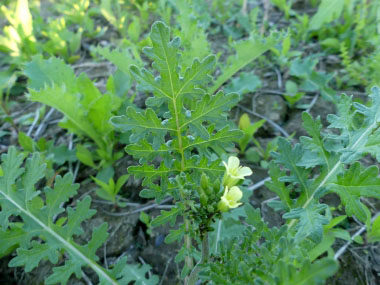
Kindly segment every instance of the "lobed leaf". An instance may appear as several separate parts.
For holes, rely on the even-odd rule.
[[[144,178],[142,186],[152,186],[155,180],[160,180],[160,185],[161,191],[165,191],[168,186],[169,181],[168,180],[170,174],[177,174],[182,170],[176,165],[172,168],[166,166],[163,161],[157,169],[152,165],[145,164],[140,166],[132,166],[128,167],[128,172],[138,178]]]
[[[166,211],[162,210],[161,213],[162,214],[151,221],[151,226],[155,227],[168,223],[169,221],[172,227],[175,224],[177,216],[183,213],[184,209],[184,205],[182,204],[177,204],[175,208],[174,206],[170,211]]]
[[[360,201],[360,197],[364,197],[380,199],[380,179],[378,176],[379,171],[376,165],[363,169],[359,162],[355,162],[344,174],[338,175],[337,181],[329,183],[326,186],[328,190],[334,192],[340,196],[342,204],[345,206],[345,210],[348,216],[352,216],[354,215],[361,221],[365,223],[370,216],[369,209]]]
[[[139,113],[132,107],[127,107],[126,115],[113,117],[111,121],[115,128],[124,132],[131,130],[133,130],[133,134],[131,135],[130,140],[132,143],[136,143],[143,139],[151,134],[153,137],[153,148],[158,149],[164,142],[164,138],[168,131],[177,131],[169,127],[164,124],[154,111],[153,109],[149,108],[145,109],[145,114]]]
[[[34,90],[38,91],[45,88],[45,86],[52,86],[56,85],[60,86],[64,84],[67,91],[74,94],[77,90],[75,74],[73,70],[70,66],[65,64],[63,60],[53,57],[45,61],[41,55],[35,55],[32,59],[26,66],[24,70],[24,74],[29,78],[29,87]]]
[[[195,135],[200,137],[205,140],[209,139],[209,134],[203,124],[205,121],[221,125],[221,124],[226,122],[225,116],[223,116],[223,112],[230,110],[230,108],[237,104],[239,100],[239,95],[236,93],[225,94],[221,91],[215,95],[211,96],[206,94],[196,105],[196,109],[192,111],[190,116],[184,119],[182,124],[180,125],[180,129],[183,130],[188,126]]]
[[[23,158],[14,147],[10,147],[8,153],[2,156],[3,162],[1,166],[3,174],[0,178],[0,215],[3,219],[0,230],[1,241],[7,241],[7,245],[0,248],[0,254],[5,253],[15,246],[19,246],[16,256],[10,261],[9,266],[24,266],[27,272],[33,270],[43,260],[48,259],[55,265],[61,257],[62,253],[66,252],[68,257],[64,265],[54,268],[53,274],[46,278],[46,284],[53,284],[58,283],[65,284],[74,273],[78,279],[82,276],[82,267],[90,266],[99,276],[100,284],[119,284],[118,279],[122,280],[127,278],[131,281],[147,280],[145,275],[147,267],[135,272],[133,276],[127,275],[132,271],[126,263],[116,265],[122,270],[115,275],[112,270],[104,269],[97,263],[99,259],[95,253],[108,238],[107,227],[105,223],[94,229],[90,241],[82,246],[74,242],[74,237],[83,234],[81,223],[96,213],[90,209],[90,196],[78,202],[76,209],[68,208],[66,212],[62,205],[75,195],[80,185],[73,184],[73,174],[67,174],[63,177],[57,175],[53,190],[47,186],[43,191],[45,199],[40,196],[40,191],[35,190],[35,184],[40,180],[44,167],[41,159],[37,154],[28,160],[25,171],[21,166],[23,162]],[[13,224],[8,220],[20,217],[23,223]],[[156,284],[158,280],[154,276],[148,284]],[[33,172],[37,175],[32,179]],[[60,219],[55,218],[60,214]],[[143,276],[137,275],[143,272]]]
[[[320,118],[314,119],[312,117],[309,113],[303,112],[302,116],[303,122],[303,126],[310,136],[311,137],[301,136],[300,140],[305,149],[309,150],[312,152],[317,154],[317,158],[311,161],[309,157],[300,164],[300,163],[297,164],[307,167],[319,165],[325,165],[329,169],[333,168],[333,164],[330,160],[330,153],[326,151],[322,138],[320,133],[322,128],[322,124]]]
[[[182,141],[183,143],[183,149],[186,151],[190,151],[196,148],[200,154],[208,148],[213,149],[216,153],[222,152],[229,146],[234,145],[231,143],[240,138],[244,134],[240,130],[232,129],[232,130],[227,126],[220,130],[214,132],[214,127],[212,126],[207,129],[209,135],[209,139],[204,139],[200,137],[192,138],[194,137],[184,137]]]
[[[190,169],[199,171],[200,173],[205,172],[213,176],[219,176],[225,172],[225,167],[221,165],[221,159],[218,159],[210,162],[206,157],[201,158],[200,161],[197,157],[193,157],[193,158],[187,161],[185,165],[186,169]]]
[[[280,168],[274,162],[272,160],[269,166],[269,174],[271,178],[271,180],[266,182],[265,185],[269,190],[277,194],[280,199],[281,203],[269,204],[276,210],[284,210],[288,211],[293,208],[293,204],[292,200],[290,196],[290,190],[282,180],[281,182],[281,177],[285,177],[285,172],[280,170]]]
[[[280,137],[278,140],[278,153],[272,153],[275,162],[282,165],[290,170],[290,175],[284,176],[280,178],[280,181],[293,183],[300,187],[297,191],[301,193],[301,195],[305,196],[304,198],[308,199],[312,194],[313,188],[312,190],[308,176],[311,171],[303,167],[298,166],[303,156],[304,152],[300,144],[296,144],[293,150],[290,143],[284,138]]]
[[[296,227],[297,231],[295,238],[296,240],[300,241],[307,237],[311,238],[315,243],[319,243],[322,239],[323,235],[323,225],[328,224],[329,220],[325,216],[320,214],[323,211],[327,209],[327,205],[323,204],[312,204],[305,208],[299,208],[293,209],[283,215],[283,218],[288,219],[299,219],[299,222]]]
[[[154,285],[158,284],[158,276],[154,275],[153,274],[150,278],[148,272],[152,269],[148,264],[138,265],[131,265],[125,266],[127,260],[124,256],[119,262],[117,262],[111,272],[115,276],[119,277],[119,284],[128,284],[132,282],[137,285]],[[101,285],[108,285],[104,281]]]
[[[153,148],[153,147],[145,138],[138,143],[136,144],[131,144],[127,145],[125,149],[127,153],[131,155],[135,158],[142,159],[139,161],[143,164],[153,160],[153,159],[158,157],[162,157],[166,156],[170,151],[178,150],[177,149],[169,148],[166,144],[162,144],[157,150]]]

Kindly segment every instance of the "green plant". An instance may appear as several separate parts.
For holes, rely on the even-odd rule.
[[[244,72],[239,73],[239,75],[232,78],[230,83],[228,83],[225,87],[226,92],[236,92],[241,96],[245,95],[245,94],[254,92],[261,87],[262,83],[259,77],[252,73],[246,72],[242,71]]]
[[[59,15],[47,24],[30,0],[31,14],[26,0],[6,1],[9,24],[2,48],[6,56],[6,67],[11,64],[10,70],[0,72],[0,88],[4,121],[12,124],[10,132],[6,123],[0,131],[1,152],[16,131],[22,154],[10,147],[0,168],[0,257],[13,254],[9,266],[23,266],[26,272],[49,260],[55,267],[45,284],[65,284],[82,277],[92,268],[91,282],[102,284],[157,284],[159,279],[150,273],[148,265],[128,265],[125,258],[108,259],[103,267],[96,253],[103,244],[105,252],[108,234],[104,224],[94,228],[89,238],[86,224],[95,213],[91,208],[88,193],[78,200],[76,173],[63,175],[75,160],[83,162],[81,180],[89,171],[98,196],[111,202],[98,201],[117,211],[128,204],[121,197],[123,187],[131,176],[142,180],[141,198],[157,200],[146,207],[124,213],[104,212],[108,215],[124,216],[160,206],[161,201],[173,201],[173,205],[162,205],[163,211],[155,217],[141,212],[138,224],[148,235],[147,242],[158,243],[155,228],[169,223],[171,227],[164,243],[177,242],[181,244],[174,261],[183,269],[177,276],[187,285],[201,284],[323,284],[338,271],[338,257],[351,242],[364,243],[358,232],[351,234],[353,220],[362,223],[359,233],[367,228],[366,243],[378,242],[380,238],[380,218],[372,213],[371,200],[380,199],[380,180],[377,166],[371,165],[375,158],[380,163],[380,89],[374,88],[371,95],[359,101],[345,95],[338,96],[329,86],[363,88],[379,82],[379,27],[375,21],[379,2],[366,0],[338,1],[313,0],[301,5],[295,1],[270,0],[284,13],[287,21],[272,22],[276,15],[251,5],[248,1],[96,0],[99,8],[90,6],[90,0],[61,0],[54,10]],[[299,101],[304,95],[319,94],[337,105],[337,115],[327,115],[328,126],[325,130],[320,117],[314,118],[307,112],[302,114],[303,127],[308,135],[293,139],[278,137],[268,142],[257,132],[266,121],[251,122],[247,114],[242,114],[237,130],[226,115],[244,95],[250,95],[262,87],[275,94],[283,95],[290,108],[305,108]],[[55,108],[64,116],[59,125],[73,134],[74,148],[62,145],[62,140],[33,139],[21,131],[26,125],[11,108],[25,102],[21,96],[8,106],[12,86],[17,81],[23,85],[25,77],[10,71],[21,67],[29,58],[23,73],[28,79],[28,99],[44,104],[40,110]],[[89,45],[92,56],[107,59],[118,68],[108,79],[95,81],[87,74],[75,74],[74,69],[109,65],[103,62],[78,64],[72,68],[58,58],[43,59],[42,55],[32,56],[36,52],[59,56],[70,62],[76,61],[79,46],[85,61]],[[272,195],[261,204],[261,212],[251,206],[252,191],[265,183]],[[99,30],[95,26],[102,15],[115,29],[103,35],[97,47],[91,47]],[[124,176],[115,169],[129,160],[129,156],[123,158],[118,144],[126,144],[125,151],[136,160]],[[251,186],[252,170],[227,152],[235,153],[246,162],[261,168],[252,180],[261,180]],[[226,48],[226,55],[207,56],[215,46]],[[151,21],[159,17],[164,20],[152,26],[149,36],[144,37]],[[272,32],[275,23],[278,27],[286,23],[284,35]],[[261,56],[268,50],[272,51],[270,61]],[[20,40],[29,28],[31,32],[23,44]],[[277,211],[268,218],[267,206]],[[308,12],[318,4],[318,10],[313,16]],[[278,226],[270,226],[273,216]],[[346,245],[335,252],[341,241]],[[292,109],[291,118],[300,111]],[[13,44],[10,33],[16,31]],[[269,177],[260,177],[268,169]],[[9,42],[14,50],[5,47]]]
[[[278,35],[277,33],[273,33],[264,40],[264,39],[256,35],[244,40],[239,41],[232,44],[232,48],[234,49],[235,53],[227,58],[226,62],[221,69],[221,73],[218,78],[214,81],[212,86],[209,88],[209,92],[212,93],[216,92],[220,87],[234,76],[238,72],[243,69],[260,56],[264,53],[270,49],[276,44]]]
[[[214,257],[216,261],[210,264],[210,270],[205,272],[205,277],[212,280],[217,284],[251,284],[253,279],[258,284],[324,284],[324,281],[335,273],[337,269],[337,265],[332,259],[324,258],[311,263],[308,250],[313,246],[309,243],[300,244],[294,240],[292,236],[288,234],[286,225],[279,228],[274,227],[270,228],[267,224],[263,222],[258,209],[254,209],[250,206],[246,206],[245,210],[247,218],[245,230],[239,238],[232,238],[220,244],[220,254]]]
[[[150,216],[144,212],[141,212],[140,215],[139,220],[146,225],[147,229],[147,233],[149,236],[153,236],[153,227],[151,226],[151,222],[152,220]]]
[[[254,19],[255,18],[254,14],[248,15],[247,10],[247,1],[242,0],[238,1],[226,1],[216,0],[211,3],[211,9],[207,9],[209,10],[208,21],[210,26],[211,23],[217,23],[217,27],[211,32],[215,33],[219,30],[227,37],[235,40],[240,39],[251,32],[256,23],[251,23],[250,20],[252,15]]]
[[[355,81],[348,84],[353,85],[356,83],[360,83],[363,85],[368,85],[368,83],[365,77],[365,74],[361,73],[363,72],[362,67],[358,66],[358,62],[353,63],[351,59],[347,48],[344,42],[342,42],[340,48],[340,54],[342,59],[342,63],[344,66],[346,71],[349,75],[349,76]]]
[[[16,84],[18,72],[13,72],[9,69],[4,71],[0,71],[0,113],[1,117],[8,121],[13,122],[13,120],[9,115],[9,107],[11,91],[12,87]]]
[[[373,38],[377,38],[377,14],[376,12],[379,7],[379,3],[375,0],[370,2],[363,0],[343,1],[345,0],[329,1],[323,0],[319,6],[316,14],[311,18],[309,28],[310,36],[317,35],[321,45],[331,52],[338,52],[342,43],[346,46],[350,57],[356,56],[357,54],[361,54],[365,49],[367,53],[372,51],[377,46],[372,44]]]
[[[214,231],[216,222],[223,220],[222,212],[228,215],[229,210],[239,206],[243,193],[237,186],[243,182],[244,178],[252,173],[248,167],[240,167],[237,157],[230,157],[224,169],[220,165],[221,161],[216,154],[223,154],[223,149],[240,135],[240,131],[230,129],[226,126],[226,119],[221,115],[235,104],[240,96],[236,94],[224,94],[220,91],[214,95],[207,94],[208,75],[215,64],[215,57],[209,56],[200,61],[196,59],[182,76],[178,72],[180,64],[178,55],[179,38],[170,39],[169,27],[159,21],[152,26],[151,37],[153,47],[145,50],[147,55],[153,60],[153,67],[161,74],[156,80],[150,71],[132,66],[131,72],[143,89],[152,92],[154,96],[147,99],[146,103],[148,107],[144,113],[139,113],[132,107],[128,107],[125,115],[112,118],[111,122],[121,132],[132,131],[130,138],[131,145],[126,146],[127,152],[140,160],[141,165],[128,167],[129,174],[142,178],[144,189],[139,193],[143,197],[160,200],[167,195],[173,196],[176,205],[169,211],[161,211],[161,215],[150,222],[155,227],[169,222],[174,225],[178,216],[183,216],[184,220],[175,230],[171,230],[165,241],[170,242],[183,240],[183,246],[176,258],[177,262],[185,259],[185,264],[181,275],[187,284],[195,284],[200,276],[213,279],[215,275],[207,275],[215,260],[223,261],[223,268],[228,270],[233,262],[231,254],[225,251],[215,251],[210,258],[209,233]],[[308,258],[307,251],[303,251],[295,258],[301,262],[297,265],[287,264],[292,275],[283,281],[307,280],[318,282],[332,275],[337,267],[334,261],[328,258],[313,262]],[[294,233],[297,238],[293,240],[295,252],[302,246],[302,242],[310,235],[318,237],[311,240],[310,248],[320,241],[322,235],[314,233],[329,220],[318,213],[327,208],[323,205],[315,208],[313,214],[316,218],[310,226],[300,231],[300,225],[305,225],[306,214],[291,212],[284,216],[301,220],[295,229],[299,232],[280,230],[278,236],[282,240],[281,235]],[[202,254],[194,266],[197,251],[192,245],[194,241],[198,243]],[[277,159],[278,163],[292,164],[291,158]],[[247,241],[239,240],[245,244],[256,243],[252,235]],[[280,152],[289,143],[281,140],[279,146]],[[234,275],[235,280],[240,280],[239,285],[247,276]],[[281,241],[268,239],[273,243],[276,241],[279,247],[287,248]],[[260,270],[264,272],[271,269],[263,265]],[[277,177],[272,175],[273,182],[276,186]],[[257,216],[253,219],[259,223],[261,219]],[[152,164],[153,159],[157,159],[157,164]],[[277,169],[272,166],[271,173]],[[258,232],[258,236],[267,234]],[[254,266],[260,266],[256,260]],[[309,275],[318,268],[318,272]],[[284,261],[289,258],[285,254]],[[205,275],[198,275],[203,271]],[[269,186],[272,190],[277,188]]]
[[[65,18],[61,17],[50,21],[48,25],[46,30],[42,32],[42,35],[46,37],[48,40],[43,46],[43,50],[49,54],[53,56],[61,55],[68,62],[72,63],[79,59],[79,56],[74,54],[80,49],[81,40],[83,29],[79,28],[77,32],[74,33],[67,28]]]
[[[295,50],[291,50],[292,44],[294,45],[294,43],[298,41],[296,41],[296,33],[295,33],[290,29],[289,29],[283,39],[281,43],[278,47],[274,46],[271,50],[276,56],[275,60],[277,61],[281,68],[285,67],[285,66],[289,65],[289,62],[296,57],[300,56],[301,54],[300,52]]]
[[[304,96],[305,92],[318,92],[326,99],[332,101],[334,100],[335,92],[329,87],[328,83],[332,78],[332,74],[328,74],[315,70],[318,60],[312,57],[303,59],[297,58],[293,60],[289,63],[289,73],[296,81],[290,79],[286,81],[285,85],[285,89],[286,93],[285,98],[291,106],[297,102]]]
[[[261,120],[252,124],[251,123],[249,116],[245,113],[240,117],[239,122],[239,129],[243,131],[244,135],[238,142],[240,151],[242,153],[244,153],[249,143],[253,138],[254,135],[261,126],[266,122],[265,120]]]
[[[45,284],[66,284],[71,277],[81,278],[83,274],[82,267],[89,267],[96,273],[99,279],[99,284],[127,284],[133,281],[145,284],[156,284],[158,280],[156,275],[149,279],[144,276],[150,268],[148,265],[128,265],[125,258],[121,258],[108,269],[102,267],[99,263],[99,258],[96,254],[97,249],[106,241],[108,236],[106,222],[93,229],[91,239],[84,245],[78,243],[74,240],[84,233],[81,223],[94,215],[96,211],[89,208],[92,200],[88,196],[77,202],[75,208],[65,208],[61,206],[78,193],[79,184],[73,184],[72,174],[67,174],[62,177],[57,175],[53,188],[46,187],[42,190],[37,190],[36,185],[44,177],[45,167],[37,153],[26,161],[24,169],[22,166],[24,162],[23,155],[18,153],[12,146],[7,153],[2,155],[0,183],[0,198],[1,211],[0,238],[8,241],[0,246],[0,255],[8,254],[16,248],[17,255],[10,260],[9,267],[24,266],[26,273],[38,266],[41,261],[48,260],[55,265],[52,274],[45,279]],[[16,217],[18,222],[14,222]]]
[[[143,30],[147,27],[149,9],[151,5],[145,3],[141,5],[135,1],[131,1],[131,4],[135,6],[139,10],[140,17],[134,16],[135,12],[130,11],[132,7],[128,7],[120,1],[110,0],[101,0],[100,8],[100,12],[103,16],[121,35],[124,39],[123,40],[128,44],[137,43]]]
[[[224,97],[223,104],[231,104],[232,94],[223,96],[220,92],[210,98],[199,90],[195,94],[189,89],[184,93],[186,85],[195,87],[193,81],[188,81],[188,75],[196,76],[203,72],[209,72],[211,58],[207,57],[202,62],[196,61],[181,79],[176,71],[178,56],[169,56],[177,53],[178,43],[176,38],[169,43],[169,31],[162,22],[152,26],[151,39],[154,47],[146,53],[154,59],[154,66],[161,74],[160,80],[155,80],[151,73],[132,66],[131,71],[137,80],[153,93],[154,97],[148,98],[147,105],[156,109],[147,108],[144,116],[131,107],[127,109],[127,116],[114,117],[111,122],[122,131],[134,130],[130,140],[136,144],[125,147],[128,153],[140,159],[143,165],[130,167],[128,173],[144,178],[142,196],[160,199],[169,194],[177,200],[176,207],[169,211],[162,211],[161,215],[151,222],[153,226],[175,221],[178,215],[184,215],[184,223],[166,237],[167,242],[184,239],[184,246],[178,255],[186,260],[182,274],[187,284],[196,284],[198,274],[203,271],[202,278],[209,278],[215,282],[221,282],[219,275],[223,275],[224,283],[244,283],[255,278],[267,276],[264,280],[281,284],[319,284],[337,270],[336,262],[329,257],[321,258],[323,253],[330,250],[336,238],[348,238],[347,234],[334,227],[343,219],[332,220],[332,209],[319,200],[328,193],[333,192],[340,196],[347,215],[356,217],[367,224],[370,219],[369,209],[357,198],[362,197],[380,198],[378,170],[374,165],[366,169],[356,161],[368,153],[378,158],[378,131],[380,100],[379,89],[374,89],[371,97],[373,101],[369,107],[353,102],[350,97],[342,95],[338,107],[338,115],[329,115],[330,128],[338,128],[341,134],[326,134],[322,138],[320,132],[322,127],[320,119],[315,120],[307,113],[303,113],[304,127],[311,137],[301,137],[301,143],[292,148],[291,144],[283,138],[278,139],[278,152],[273,154],[273,160],[269,165],[271,180],[265,185],[279,196],[280,201],[274,201],[269,205],[284,213],[283,218],[290,221],[281,229],[269,229],[262,223],[259,214],[246,207],[246,216],[252,225],[261,229],[253,234],[248,230],[240,239],[230,241],[227,248],[216,251],[210,260],[208,232],[214,230],[216,221],[223,218],[220,213],[237,206],[242,194],[233,185],[251,172],[240,168],[238,159],[229,159],[225,173],[208,153],[207,147],[215,148],[215,143],[209,144],[210,139],[202,128],[209,118],[218,125],[216,114],[211,116],[207,113],[216,111],[214,100]],[[194,250],[191,246],[192,238],[201,244],[202,253],[197,265],[193,264]],[[159,166],[148,164],[159,152],[161,159]],[[276,252],[275,259],[267,258],[262,263],[262,256],[269,251]],[[183,94],[193,97],[202,94],[197,105]],[[222,129],[213,134],[213,140],[217,140],[219,134],[226,131]],[[258,247],[254,246],[263,236],[267,240]],[[233,244],[242,244],[246,246],[239,252]],[[243,267],[241,261],[242,251],[247,258]],[[197,122],[193,118],[198,119],[202,127],[188,124]],[[251,248],[253,256],[246,255],[247,248]],[[190,151],[192,146],[197,149],[197,154]],[[224,172],[223,181],[216,178]],[[225,189],[222,197],[220,190],[221,184]],[[210,102],[207,109],[202,109],[206,102]],[[289,268],[284,272],[279,270],[284,267]],[[164,121],[158,115],[165,114]],[[188,138],[194,137],[193,145]],[[177,110],[187,110],[182,114]],[[285,247],[290,251],[284,252]]]
[[[73,69],[62,61],[56,58],[52,58],[48,60],[44,60],[39,56],[35,56],[31,62],[27,64],[24,73],[29,79],[29,99],[43,103],[56,109],[63,113],[65,117],[61,122],[60,126],[79,136],[85,136],[91,139],[95,144],[97,148],[95,153],[90,152],[85,146],[77,146],[77,157],[82,162],[92,167],[96,167],[94,161],[100,160],[98,167],[102,167],[109,166],[114,161],[120,158],[121,153],[114,152],[113,148],[116,142],[109,120],[122,104],[122,99],[113,93],[113,82],[111,77],[107,86],[109,88],[105,94],[102,94],[90,79],[83,73],[78,77],[75,76]]]
[[[380,85],[380,77],[378,73],[379,67],[380,58],[380,54],[377,48],[371,53],[366,56],[360,58],[356,60],[353,60],[348,51],[346,44],[343,42],[340,47],[340,55],[342,59],[342,65],[344,66],[342,79],[348,86],[365,86],[369,89],[374,86]],[[377,40],[374,41],[376,44]]]
[[[291,0],[290,1],[286,0],[271,0],[271,3],[277,7],[282,11],[284,12],[286,19],[290,19],[289,18],[292,13],[293,12],[291,8],[293,3],[293,1]]]
[[[124,37],[125,35],[125,27],[127,18],[126,14],[122,15],[121,8],[119,1],[107,0],[101,0],[100,11],[101,13],[111,25],[115,27]]]
[[[0,36],[0,52],[4,52],[10,55],[11,58],[7,60],[12,63],[19,63],[30,58],[33,54],[37,53],[37,44],[33,29],[33,22],[29,7],[28,0],[18,0],[13,10],[8,9],[4,4],[0,7],[2,15],[3,13],[10,25],[5,26],[3,29],[4,36]]]
[[[378,242],[380,239],[380,219],[378,215],[374,220],[371,226],[369,231],[368,232],[367,236],[369,240],[369,241],[374,242]]]
[[[118,178],[118,179],[115,184],[115,182],[113,178],[108,179],[108,184],[105,182],[97,178],[93,177],[92,178],[95,182],[97,185],[101,187],[96,190],[97,195],[102,198],[106,200],[112,201],[116,206],[117,202],[117,195],[121,189],[123,185],[128,181],[129,175],[123,175]]]
[[[267,169],[269,165],[269,161],[271,157],[271,153],[277,150],[277,138],[271,139],[264,148],[256,138],[255,139],[255,134],[262,126],[266,121],[264,120],[260,120],[252,124],[249,117],[246,113],[240,117],[239,122],[239,129],[243,131],[244,135],[238,140],[240,154],[245,156],[248,161],[255,163],[259,163],[262,168]],[[249,146],[250,144],[255,146]]]
[[[100,26],[95,26],[94,20],[91,17],[95,12],[93,8],[90,8],[90,0],[82,0],[78,1],[70,0],[62,0],[54,5],[54,9],[56,10],[58,14],[63,15],[66,20],[67,24],[75,24],[79,25],[83,30],[83,34],[91,38],[99,36],[103,34],[106,30],[106,28],[100,28]]]
[[[219,159],[212,158],[210,151],[214,149],[218,151],[240,135],[240,131],[222,127],[227,122],[223,113],[237,103],[239,96],[232,93],[225,95],[220,91],[213,96],[206,93],[207,84],[211,79],[208,75],[212,70],[215,64],[215,56],[209,56],[200,61],[196,59],[181,78],[177,71],[180,65],[178,53],[179,39],[175,38],[171,41],[168,27],[160,21],[153,25],[150,37],[154,48],[146,49],[146,53],[154,62],[153,66],[160,74],[160,80],[155,80],[153,75],[145,69],[141,70],[135,66],[131,66],[131,72],[144,89],[153,92],[154,96],[147,99],[146,104],[150,107],[143,113],[139,113],[132,107],[128,108],[125,116],[115,117],[111,119],[113,126],[124,132],[132,130],[130,138],[131,145],[126,146],[126,152],[141,160],[142,166],[128,167],[128,172],[134,176],[144,178],[143,186],[147,188],[139,194],[144,197],[153,197],[159,200],[168,195],[173,196],[177,202],[175,207],[168,212],[162,211],[162,215],[152,221],[152,225],[157,226],[170,221],[173,223],[178,215],[184,215],[184,224],[167,237],[167,241],[173,242],[184,237],[184,244],[183,251],[186,258],[183,274],[188,282],[193,268],[193,256],[192,239],[199,240],[199,236],[207,237],[207,225],[217,212],[217,203],[219,194],[220,182],[216,181],[215,190],[209,189],[206,174],[214,179],[224,172]],[[209,214],[194,203],[199,196],[203,204],[208,200],[210,204]],[[158,167],[148,163],[156,157],[163,159]],[[199,181],[203,177],[203,189],[197,189],[195,181]],[[216,191],[213,196],[207,196],[201,191]]]

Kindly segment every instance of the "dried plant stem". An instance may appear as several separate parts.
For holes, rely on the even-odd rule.
[[[265,33],[265,29],[266,21],[267,23],[269,17],[270,1],[268,0],[263,0],[263,5],[264,13],[262,23],[260,30],[260,34],[262,35]]]
[[[243,0],[242,8],[241,11],[243,15],[247,15],[247,0]]]

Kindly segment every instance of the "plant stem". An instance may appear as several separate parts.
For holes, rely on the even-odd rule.
[[[192,243],[191,238],[189,233],[190,227],[190,220],[185,217],[184,224],[185,222],[185,231],[186,233],[184,237],[185,246],[187,251],[190,252],[191,250]],[[189,269],[189,270],[193,269],[194,264],[193,263],[193,258],[189,255],[187,255],[185,259],[185,264]],[[185,280],[185,284],[188,284],[188,277],[186,277]]]
[[[179,118],[179,113],[177,109],[177,99],[178,93],[177,95],[174,91],[173,83],[172,85],[172,101],[176,125],[176,129],[179,147],[179,151],[181,156],[181,172],[185,171],[185,161],[183,143],[182,144],[181,128]],[[186,215],[184,215],[185,232],[184,239],[185,246],[187,251],[190,252],[192,244],[191,236],[190,235],[191,223],[189,219],[188,219]],[[194,265],[192,256],[188,255],[185,258],[185,266],[187,266],[191,271]],[[188,277],[186,277],[185,280],[185,284],[189,283],[188,282]],[[186,206],[186,200],[184,196],[185,204]],[[169,74],[170,76],[170,71]]]
[[[200,261],[197,263],[191,272],[189,278],[187,285],[195,285],[197,282],[199,272],[203,269],[199,266],[208,262],[209,252],[209,246],[208,233],[205,233],[203,237],[202,238],[202,253]]]

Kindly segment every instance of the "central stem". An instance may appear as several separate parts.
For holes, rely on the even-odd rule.
[[[198,279],[198,275],[200,272],[202,268],[200,266],[208,262],[209,252],[209,248],[208,233],[206,232],[202,237],[202,253],[201,258],[197,264],[196,264],[191,273],[189,277],[187,285],[194,285],[197,283]]]
[[[176,96],[173,96],[172,102],[176,124],[176,129],[177,133],[179,150],[181,157],[181,172],[185,171],[185,165],[184,152],[181,134],[181,130],[179,121],[179,117],[177,107],[176,100]],[[185,232],[184,239],[185,247],[188,253],[189,253],[191,250],[192,242],[190,234],[191,227],[191,223],[189,219],[188,219],[186,215],[184,215]],[[194,265],[192,256],[188,254],[185,258],[185,266],[191,271]],[[189,280],[189,277],[185,277],[185,284],[188,284]]]

